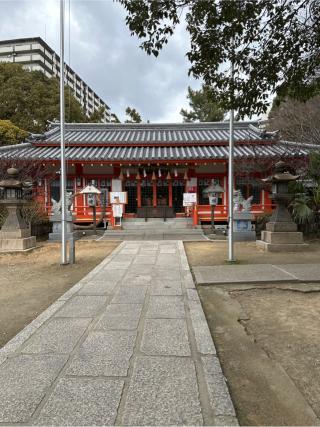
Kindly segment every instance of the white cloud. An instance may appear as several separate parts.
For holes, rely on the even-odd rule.
[[[137,109],[145,119],[153,122],[166,121],[181,121],[180,109],[186,106],[187,86],[199,87],[199,83],[188,76],[188,62],[185,55],[189,42],[189,38],[182,24],[177,28],[175,33],[158,58],[150,57],[139,48],[140,41],[135,37],[131,37],[128,29],[125,24],[125,11],[120,4],[111,0],[71,0],[71,38],[70,42],[71,66],[105,101],[119,117],[124,118],[124,110],[128,105]],[[45,37],[48,44],[59,53],[59,0],[0,0],[1,9],[6,11],[0,30],[0,39],[31,37]],[[69,2],[66,0],[66,61],[69,57],[68,18]]]

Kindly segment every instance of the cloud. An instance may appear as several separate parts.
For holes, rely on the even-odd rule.
[[[189,38],[183,25],[179,26],[167,45],[157,58],[151,57],[139,48],[140,41],[136,37],[132,37],[125,23],[125,10],[120,4],[111,0],[71,0],[70,52],[71,66],[102,98],[120,118],[124,120],[124,111],[127,106],[135,107],[146,121],[157,122],[163,121],[170,122],[181,121],[180,109],[187,106],[186,94],[188,85],[198,89],[200,83],[188,76],[189,63],[185,55],[188,48]],[[6,19],[1,21],[0,39],[41,36],[55,50],[59,53],[59,0],[54,0],[1,0],[0,5],[6,12]],[[68,19],[69,2],[66,0],[66,61],[69,57],[69,38]]]

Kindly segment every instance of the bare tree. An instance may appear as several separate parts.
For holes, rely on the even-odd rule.
[[[289,141],[295,141],[300,143],[315,144],[320,144],[320,95],[318,95],[305,102],[301,102],[289,98],[283,102],[281,102],[279,106],[272,109],[269,116],[268,130],[280,130],[282,139]]]

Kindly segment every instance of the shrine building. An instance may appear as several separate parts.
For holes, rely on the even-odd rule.
[[[186,215],[186,209],[183,205],[183,194],[187,192],[197,193],[197,204],[194,208],[195,223],[199,224],[210,220],[210,208],[208,200],[202,192],[214,179],[224,190],[215,209],[215,218],[217,222],[226,223],[228,216],[228,152],[229,126],[228,122],[211,123],[149,124],[66,124],[65,134],[67,169],[67,190],[75,195],[73,207],[77,223],[92,223],[92,210],[88,205],[87,195],[79,194],[84,187],[90,184],[96,186],[101,192],[96,215],[102,214],[108,222],[112,221],[112,211],[108,202],[108,194],[112,191],[127,191],[127,202],[124,208],[124,218],[137,217],[177,217]],[[234,155],[235,165],[235,188],[240,189],[244,198],[253,196],[251,211],[255,215],[271,211],[272,206],[268,191],[262,188],[260,181],[269,171],[253,166],[266,159],[271,164],[286,156],[293,158],[306,158],[309,152],[308,148],[298,144],[281,141],[275,133],[269,133],[259,129],[257,122],[236,122],[234,131],[235,141]],[[60,123],[52,123],[48,131],[40,135],[32,135],[24,143],[0,148],[0,160],[4,159],[18,165],[19,161],[28,161],[42,165],[47,175],[37,180],[35,194],[50,214],[52,199],[59,200],[60,188]],[[245,174],[240,170],[249,167]]]

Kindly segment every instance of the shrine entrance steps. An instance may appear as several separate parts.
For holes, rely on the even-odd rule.
[[[185,240],[206,240],[206,239],[201,228],[193,228],[192,222],[192,218],[169,218],[164,221],[162,218],[149,218],[146,222],[144,218],[131,218],[122,220],[122,229],[107,229],[101,240],[174,240],[178,239]]]

